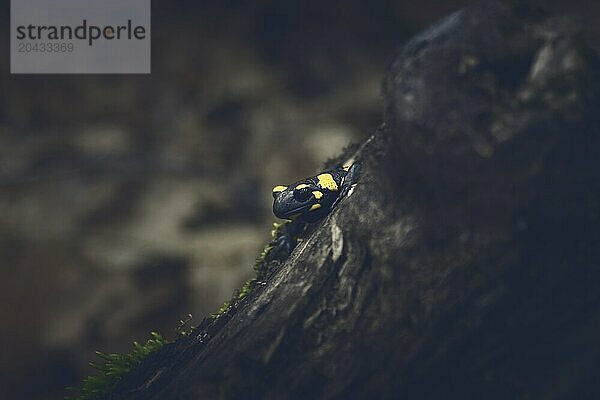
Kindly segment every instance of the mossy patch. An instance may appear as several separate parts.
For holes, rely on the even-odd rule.
[[[216,318],[227,312],[231,307],[231,305],[230,301],[225,301],[221,306],[216,312],[211,314],[212,318]]]
[[[238,300],[241,300],[247,296],[252,290],[257,280],[256,278],[253,278],[245,282],[239,290],[236,296]]]
[[[80,388],[67,388],[79,394],[65,397],[65,400],[90,400],[111,389],[123,376],[131,370],[150,354],[158,350],[170,342],[158,333],[152,331],[151,338],[145,344],[133,343],[133,350],[128,353],[108,353],[97,351],[96,355],[104,361],[98,363],[90,362],[91,366],[98,370],[97,374],[86,377]],[[226,313],[234,306],[250,294],[258,282],[257,278],[267,258],[275,246],[275,241],[280,235],[281,230],[288,222],[279,223],[275,222],[271,232],[272,240],[266,245],[257,258],[254,264],[255,277],[248,280],[237,290],[231,300],[225,302],[215,313],[211,314],[212,318],[217,318]],[[190,313],[187,318],[180,321],[179,327],[175,330],[178,336],[188,336],[194,331],[195,326],[191,324],[192,317]]]
[[[151,332],[151,338],[143,344],[136,342],[133,343],[133,350],[128,353],[108,353],[96,351],[97,356],[103,360],[100,362],[90,362],[91,366],[99,371],[96,375],[91,375],[85,378],[80,388],[67,388],[79,393],[77,395],[65,397],[65,400],[87,400],[92,399],[113,387],[121,378],[150,354],[158,350],[168,343],[169,341],[156,332]]]
[[[227,301],[215,312],[210,315],[214,318],[217,318],[229,311],[233,305],[242,300],[250,294],[256,285],[258,281],[257,277],[268,256],[275,246],[274,243],[280,232],[280,230],[289,222],[281,222],[283,223],[274,222],[271,232],[271,240],[263,249],[255,261],[253,268],[256,276],[248,280],[235,292],[231,301]]]
[[[285,222],[279,223],[274,221],[272,225],[271,236],[271,240],[264,248],[256,259],[254,265],[254,271],[258,273],[272,249],[274,248],[274,242],[277,238],[281,229],[290,222]]]
[[[176,329],[175,331],[177,335],[182,336],[189,336],[195,330],[196,326],[192,324],[193,318],[193,317],[191,313],[184,319],[180,320],[180,324],[179,325]]]

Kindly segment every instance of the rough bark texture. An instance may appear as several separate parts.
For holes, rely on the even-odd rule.
[[[356,190],[328,217],[305,232],[289,257],[266,262],[260,284],[243,300],[219,318],[205,320],[192,336],[181,339],[148,358],[105,398],[141,399],[424,398],[587,398],[599,395],[600,337],[600,250],[599,68],[597,53],[588,45],[573,24],[518,3],[482,2],[448,17],[409,42],[395,58],[384,81],[385,125],[359,153],[364,168]]]

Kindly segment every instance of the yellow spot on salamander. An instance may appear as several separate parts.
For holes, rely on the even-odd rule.
[[[313,191],[312,193],[316,199],[321,199],[323,197],[323,193],[319,191]]]
[[[287,189],[287,186],[277,185],[279,186],[275,186],[272,191],[275,193],[281,192]]]
[[[318,209],[321,208],[321,204],[317,203],[315,204],[314,204],[310,207],[309,211],[313,211]]]
[[[331,191],[336,191],[338,190],[338,186],[332,175],[329,173],[324,173],[317,176],[318,182],[318,184],[321,188],[330,190]]]
[[[353,164],[352,163],[348,164],[343,165],[343,167],[342,167],[345,172],[348,172],[351,167]]]
[[[309,187],[309,185],[305,184],[300,184],[296,186],[295,189],[301,189],[307,187]]]

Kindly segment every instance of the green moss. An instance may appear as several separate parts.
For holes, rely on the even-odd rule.
[[[216,318],[225,313],[231,308],[231,304],[230,301],[227,301],[223,303],[223,305],[214,313],[210,315],[214,318]]]
[[[244,283],[236,292],[232,300],[226,302],[215,312],[210,315],[214,318],[217,318],[227,312],[231,308],[234,303],[243,300],[247,295],[251,293],[255,286],[257,281],[256,275]],[[253,268],[256,274],[258,274],[268,255],[274,247],[273,242],[277,237],[281,228],[289,222],[281,222],[283,223],[274,222],[271,234],[272,239],[264,248],[256,259]]]
[[[90,362],[90,365],[99,371],[96,375],[91,375],[85,378],[80,388],[68,388],[68,390],[73,390],[79,393],[74,396],[67,396],[64,400],[86,400],[91,399],[105,392],[114,386],[121,378],[150,354],[161,348],[170,342],[157,333],[152,331],[151,338],[144,345],[134,341],[132,351],[128,353],[105,353],[100,351],[96,351],[96,355],[104,361],[98,363]]]
[[[65,400],[89,400],[105,392],[111,388],[127,373],[151,353],[159,349],[170,342],[157,333],[151,332],[152,338],[142,345],[137,342],[133,342],[133,350],[129,353],[122,354],[118,353],[106,353],[98,351],[96,353],[103,361],[99,363],[90,363],[91,366],[98,370],[98,374],[89,376],[85,378],[80,388],[67,388],[79,393],[77,395],[65,397]],[[255,277],[245,282],[236,293],[231,301],[226,301],[215,313],[211,314],[213,318],[217,318],[230,310],[233,304],[242,300],[253,291],[258,279]],[[264,248],[255,261],[254,268],[256,275],[260,271],[268,255],[274,247],[274,241],[279,235],[280,229],[289,222],[275,223],[271,232],[272,239]],[[179,326],[175,331],[180,336],[187,336],[192,333],[195,327],[191,324],[192,316],[190,313],[185,320],[181,320]]]
[[[241,300],[247,296],[252,290],[257,280],[256,278],[252,278],[244,283],[237,293],[237,300]]]
[[[271,236],[272,240],[266,245],[255,261],[253,268],[257,275],[271,251],[274,247],[274,241],[278,236],[279,232],[283,226],[290,222],[288,221],[280,223],[274,221],[272,225]],[[256,276],[244,283],[242,287],[239,289],[237,297],[240,300],[247,296],[250,293],[257,281]]]
[[[286,221],[284,222],[279,223],[277,222],[273,222],[272,227],[271,233],[272,239],[276,239],[277,236],[280,229],[287,224],[291,222],[290,221]]]
[[[269,254],[273,247],[273,240],[276,239],[280,230],[284,225],[289,222],[281,222],[283,223],[274,222],[272,225],[273,227],[271,231],[271,235],[272,239],[264,248],[256,259],[253,267],[256,272],[259,271],[266,258]]]
[[[191,334],[194,330],[196,326],[192,324],[192,321],[193,317],[191,313],[184,319],[180,320],[180,324],[179,325],[175,330],[176,334],[179,336],[187,336]]]
[[[253,268],[256,271],[258,271],[264,262],[266,258],[270,252],[273,248],[272,244],[270,243],[265,246],[265,247],[255,261]]]

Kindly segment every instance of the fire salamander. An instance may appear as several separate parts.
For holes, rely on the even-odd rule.
[[[315,176],[304,179],[288,186],[278,185],[273,188],[273,212],[278,218],[301,221],[307,223],[313,223],[325,217],[331,212],[341,199],[345,197],[355,185],[358,179],[359,167],[357,163],[348,164],[323,172]]]

